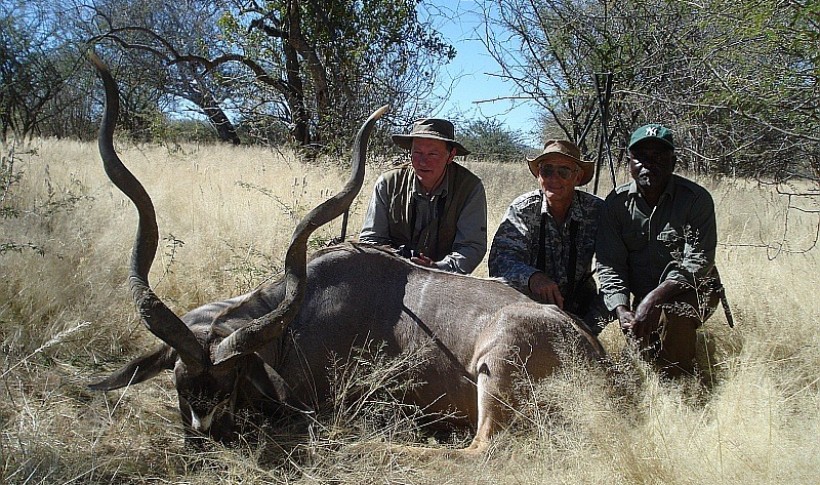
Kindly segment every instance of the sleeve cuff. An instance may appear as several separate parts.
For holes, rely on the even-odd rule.
[[[609,311],[614,311],[618,306],[623,305],[629,308],[629,299],[628,295],[620,293],[608,295],[604,295],[604,302],[606,306]]]
[[[694,286],[694,283],[689,275],[675,269],[668,272],[663,280],[671,280],[680,283],[682,283]]]

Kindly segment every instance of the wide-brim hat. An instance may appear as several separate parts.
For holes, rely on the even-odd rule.
[[[461,156],[468,155],[470,152],[455,140],[453,124],[448,120],[432,118],[416,120],[409,134],[395,134],[391,137],[394,143],[400,147],[410,151],[412,147],[413,138],[425,138],[439,140],[451,143],[456,149],[456,155]]]
[[[578,185],[584,185],[592,179],[594,172],[594,161],[585,161],[581,159],[580,149],[572,142],[565,140],[548,140],[545,144],[543,151],[537,157],[527,160],[531,172],[536,178],[538,175],[538,167],[542,161],[552,158],[563,158],[571,161],[577,164],[583,173],[581,180]]]

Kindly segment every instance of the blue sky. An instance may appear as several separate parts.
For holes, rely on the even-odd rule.
[[[502,122],[510,129],[519,133],[533,147],[540,143],[538,134],[533,132],[537,115],[535,103],[516,100],[502,99],[515,96],[515,86],[511,83],[505,83],[493,74],[500,74],[500,68],[488,53],[480,38],[483,33],[483,16],[481,2],[461,0],[454,1],[434,0],[429,8],[437,14],[451,18],[452,22],[438,21],[433,24],[457,50],[456,58],[439,74],[439,95],[446,96],[445,103],[430,116],[450,117],[457,119],[492,118]]]

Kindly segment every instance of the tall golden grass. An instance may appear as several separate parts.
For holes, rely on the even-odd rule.
[[[720,247],[717,256],[737,325],[730,330],[720,312],[703,327],[698,358],[704,372],[701,380],[662,381],[638,361],[627,378],[615,386],[599,371],[572,366],[538,386],[537,399],[524,420],[499,436],[486,459],[468,462],[434,459],[407,461],[387,450],[360,454],[355,445],[364,441],[407,443],[436,439],[419,432],[411,410],[377,400],[316,420],[308,431],[272,430],[273,442],[197,453],[184,449],[171,376],[163,375],[129,389],[105,394],[88,392],[85,384],[158,343],[137,321],[124,277],[136,223],[134,208],[106,179],[94,144],[37,139],[25,147],[17,147],[15,169],[23,178],[12,186],[4,201],[19,210],[17,216],[0,220],[0,242],[32,243],[44,253],[25,248],[0,254],[0,397],[0,477],[4,483],[739,483],[816,483],[820,474],[820,360],[817,249],[799,253],[816,239],[817,215],[788,209],[782,196],[751,181],[711,178],[698,180],[712,190],[718,209]],[[280,272],[287,242],[298,218],[341,186],[348,160],[300,163],[294,153],[256,148],[213,146],[119,146],[123,159],[153,196],[163,239],[150,279],[158,294],[179,314],[198,305],[244,292]],[[466,164],[484,179],[489,201],[490,236],[511,199],[536,185],[525,166],[487,162]],[[351,211],[349,233],[357,232],[379,167],[375,162]],[[608,327],[601,338],[612,355],[620,355],[624,342],[615,324]],[[336,220],[313,237],[317,247],[340,233],[340,222]],[[381,384],[392,372],[388,363],[368,385],[369,371],[357,376],[362,386]],[[467,434],[451,437],[451,444],[463,443]],[[788,251],[775,254],[776,245],[784,242]],[[475,274],[487,275],[484,263]]]

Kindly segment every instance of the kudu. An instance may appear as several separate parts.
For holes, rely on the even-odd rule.
[[[188,436],[208,436],[221,442],[235,438],[234,414],[245,407],[270,412],[280,407],[316,408],[332,399],[332,385],[328,373],[336,357],[349,355],[369,342],[379,342],[387,356],[412,355],[419,363],[415,383],[402,400],[419,406],[427,413],[449,416],[456,424],[472,426],[476,433],[471,445],[461,452],[471,454],[485,450],[494,434],[510,421],[516,405],[515,377],[541,379],[562,363],[563,349],[572,346],[591,359],[601,359],[605,352],[596,338],[581,324],[555,306],[539,304],[499,281],[453,274],[419,267],[383,248],[349,243],[317,251],[306,264],[306,245],[310,233],[347,209],[362,186],[367,140],[376,120],[386,111],[386,106],[375,112],[360,129],[353,148],[352,173],[342,191],[310,212],[296,228],[286,257],[284,277],[247,294],[224,301],[207,304],[178,318],[151,292],[147,277],[157,246],[158,233],[152,202],[138,181],[123,166],[113,148],[113,130],[117,116],[118,88],[106,67],[95,56],[91,56],[105,85],[106,107],[99,138],[101,156],[110,179],[138,206],[139,227],[131,259],[130,284],[143,324],[164,342],[159,349],[130,361],[107,378],[90,386],[96,390],[112,390],[147,380],[165,369],[173,369],[180,410]]]

